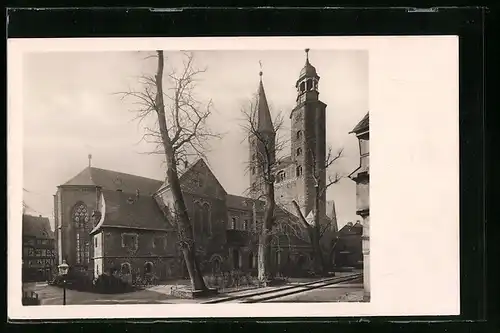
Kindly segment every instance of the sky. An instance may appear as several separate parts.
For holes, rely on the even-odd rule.
[[[141,140],[144,130],[135,119],[131,101],[122,100],[116,93],[125,91],[136,85],[136,76],[155,72],[154,59],[147,59],[146,52],[46,52],[25,54],[23,61],[23,119],[24,199],[29,208],[28,213],[48,216],[53,222],[53,195],[59,186],[88,166],[88,154],[92,154],[92,166],[158,179],[164,179],[162,156],[145,154],[155,148]],[[289,51],[222,51],[193,51],[196,67],[207,69],[200,77],[196,92],[198,99],[203,102],[212,100],[214,109],[209,124],[214,131],[223,134],[221,139],[211,141],[211,149],[207,154],[209,166],[228,193],[241,195],[249,186],[249,177],[245,171],[248,148],[241,126],[241,106],[257,92],[261,62],[263,74],[263,83],[272,113],[283,112],[289,129],[289,114],[295,104],[296,91],[295,83],[305,62],[304,50]],[[320,99],[327,104],[327,144],[335,150],[344,148],[343,156],[330,170],[347,176],[360,164],[357,138],[349,132],[368,111],[368,52],[361,50],[313,50],[309,52],[310,63],[315,66],[321,79],[319,83]],[[327,200],[335,200],[339,226],[358,219],[356,213],[355,183],[347,178],[328,188]],[[182,52],[165,52],[167,69],[181,67]]]

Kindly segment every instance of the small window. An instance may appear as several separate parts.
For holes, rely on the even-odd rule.
[[[301,82],[300,85],[300,92],[304,92],[305,90],[305,82]]]
[[[302,152],[302,147],[301,149],[300,147],[296,149],[296,156],[301,156]]]
[[[276,180],[277,183],[283,182],[286,178],[286,173],[284,171],[280,171],[277,175]]]
[[[234,229],[232,230],[236,229],[236,225],[237,219],[236,217],[232,217],[231,220],[231,229]]]
[[[146,262],[144,266],[144,272],[145,274],[149,274],[153,273],[153,263],[149,262]]]
[[[302,166],[297,166],[296,169],[296,176],[298,177],[302,176]]]
[[[131,270],[131,268],[129,263],[122,263],[120,269],[121,274],[127,275],[125,274],[130,274]]]
[[[243,230],[248,230],[249,221],[248,220],[244,220],[243,225]]]
[[[301,139],[302,137],[302,131],[298,130],[300,131],[297,131],[296,136],[297,139]]]
[[[96,249],[98,244],[97,238],[98,237],[94,237],[94,245]]]
[[[138,235],[136,234],[128,234],[124,233],[123,235],[122,233],[122,247],[124,247],[132,250],[136,250],[138,246]]]
[[[164,237],[158,236],[157,236],[153,238],[153,248],[158,249],[164,249],[165,245],[165,241]]]
[[[308,79],[310,80],[307,80],[307,89],[308,91],[312,89],[313,85],[313,84],[312,80]]]

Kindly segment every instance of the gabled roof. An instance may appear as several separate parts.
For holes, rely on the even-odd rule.
[[[351,223],[353,222],[349,222],[341,228],[339,232],[344,235],[347,234],[351,235],[354,234],[361,235],[363,231],[363,228],[362,224],[358,222],[354,224]]]
[[[98,224],[94,229],[92,233],[103,227],[117,227],[134,229],[155,230],[167,230],[171,228],[162,211],[153,197],[149,195],[138,195],[112,190],[102,190],[101,205],[102,214],[101,219]]]
[[[181,183],[181,187],[186,182],[191,173],[196,172],[196,169],[201,168],[206,168],[213,178],[218,185],[223,191],[225,194],[225,190],[224,188],[220,183],[216,176],[213,173],[210,168],[205,161],[201,158],[200,158],[193,163],[187,166],[187,167],[180,171],[178,173],[179,182]],[[169,185],[168,178],[157,190],[159,191],[165,189],[169,187]]]
[[[354,127],[352,131],[348,132],[351,133],[359,133],[365,131],[369,129],[369,113],[367,113],[358,124]]]
[[[77,175],[61,186],[98,186],[106,189],[115,191],[119,189],[127,193],[135,193],[138,189],[141,194],[150,195],[154,193],[159,189],[163,182],[159,180],[133,175],[120,172],[92,167],[87,167]]]
[[[54,238],[54,233],[51,228],[49,219],[45,217],[39,216],[35,216],[23,214],[22,221],[22,232],[23,236],[41,238]]]

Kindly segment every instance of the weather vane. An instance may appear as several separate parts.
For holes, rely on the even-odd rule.
[[[259,60],[260,70],[259,75],[262,76],[263,75],[262,68],[262,64],[261,60]]]

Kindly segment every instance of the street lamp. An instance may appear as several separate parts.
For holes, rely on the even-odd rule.
[[[68,263],[67,265],[66,261],[62,261],[64,262],[58,266],[59,272],[63,279],[63,305],[66,305],[66,279],[69,268]]]

